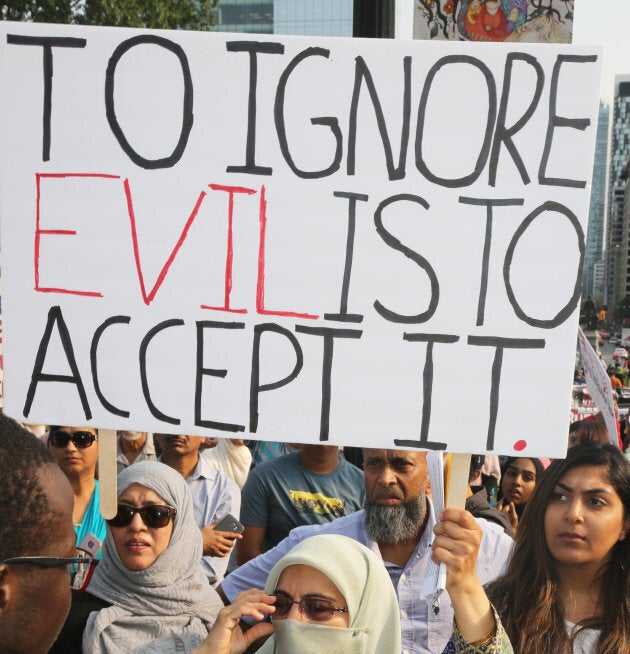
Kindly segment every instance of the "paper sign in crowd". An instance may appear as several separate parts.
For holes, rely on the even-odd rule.
[[[601,52],[598,47],[446,43],[146,31],[5,23],[1,28],[2,130],[1,196],[5,358],[5,410],[9,415],[33,421],[302,442],[560,456],[565,448],[597,112]]]
[[[613,444],[618,445],[617,432],[617,418],[615,414],[611,382],[604,366],[586,337],[583,331],[578,329],[578,344],[586,379],[586,385],[595,405],[603,415],[610,439]]]

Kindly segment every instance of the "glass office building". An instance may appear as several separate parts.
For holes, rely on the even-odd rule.
[[[274,33],[281,34],[319,35],[334,36],[352,36],[353,28],[353,0],[274,0]]]
[[[353,28],[353,0],[220,0],[214,12],[216,25],[213,29],[218,31],[307,35],[344,36],[352,37]]]
[[[608,200],[606,294],[605,300],[609,308],[618,304],[628,293],[630,286],[630,276],[627,272],[629,257],[627,243],[624,247],[625,198],[628,173],[628,163],[630,159],[630,76],[618,74],[615,78],[615,95],[611,111],[611,144],[608,175]]]
[[[231,32],[246,32],[270,34],[274,32],[274,0],[219,0],[218,7],[214,10],[215,16],[215,26],[212,30]]]
[[[605,228],[606,182],[608,155],[609,107],[600,103],[596,140],[596,144],[589,211],[589,217],[583,271],[582,298],[593,297],[600,294],[603,300],[603,287],[601,283],[597,284],[596,279],[599,271],[598,264],[602,263],[604,252]]]

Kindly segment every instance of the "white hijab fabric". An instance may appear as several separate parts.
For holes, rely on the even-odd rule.
[[[184,478],[176,471],[162,463],[154,461],[144,461],[133,464],[121,472],[118,478],[118,496],[135,482],[152,490],[168,504],[177,509],[169,545],[149,568],[135,572],[124,566],[115,547],[109,525],[103,548],[102,561],[96,568],[87,591],[113,605],[90,614],[83,636],[83,650],[92,654],[109,653],[188,652],[203,641],[223,605],[218,595],[210,586],[201,566],[202,538],[194,519],[191,495]]]
[[[298,544],[272,568],[266,584],[266,592],[273,594],[282,571],[289,566],[299,564],[309,566],[321,572],[331,580],[346,600],[349,620],[349,628],[331,627],[288,620],[274,621],[275,633],[260,650],[260,654],[287,654],[291,653],[310,654],[390,654],[400,651],[401,637],[399,609],[394,587],[383,563],[375,554],[353,539],[339,535],[318,535],[306,539]]]
[[[201,454],[210,466],[218,470],[235,481],[241,490],[247,479],[251,465],[252,459],[252,453],[246,445],[237,446],[229,438],[219,438],[217,445],[213,448],[204,450]]]

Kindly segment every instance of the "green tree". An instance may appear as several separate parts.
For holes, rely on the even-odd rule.
[[[144,27],[152,29],[185,29],[208,30],[214,23],[214,10],[219,0],[15,0],[12,2],[0,3],[0,16],[5,20],[134,27]]]
[[[76,22],[82,24],[136,27],[144,27],[154,29],[185,29],[208,30],[214,23],[214,15],[213,11],[219,0],[86,0],[82,12],[76,14]]]
[[[14,0],[10,2],[0,2],[0,15],[3,20],[61,23],[69,23],[74,22],[73,17],[76,13],[77,0]]]

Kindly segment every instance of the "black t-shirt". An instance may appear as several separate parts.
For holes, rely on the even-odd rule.
[[[71,608],[68,616],[57,639],[48,654],[82,654],[82,638],[89,614],[94,611],[98,611],[104,608],[111,606],[111,604],[86,592],[73,592]]]

